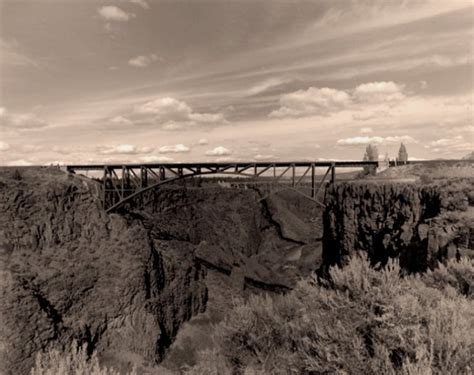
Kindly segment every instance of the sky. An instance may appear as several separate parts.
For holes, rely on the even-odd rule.
[[[470,0],[269,0],[0,0],[0,165],[21,165],[61,163],[245,161],[262,160],[361,160],[367,143],[376,145],[381,156],[396,157],[401,141],[405,144],[411,159],[460,158],[474,150],[474,64],[474,3]]]

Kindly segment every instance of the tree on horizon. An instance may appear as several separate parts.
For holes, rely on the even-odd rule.
[[[402,142],[399,149],[397,161],[402,162],[407,162],[408,160],[408,154],[406,148],[406,147]]]
[[[379,156],[377,147],[372,145],[373,144],[368,144],[363,158],[364,161],[377,161],[379,160]],[[366,173],[374,173],[376,169],[371,166],[367,166],[363,168]]]

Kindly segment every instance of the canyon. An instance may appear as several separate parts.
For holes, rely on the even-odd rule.
[[[229,184],[207,183],[197,186],[170,185],[148,193],[145,205],[112,214],[104,213],[97,195],[97,182],[71,176],[56,168],[3,168],[0,172],[0,295],[3,303],[0,309],[0,372],[8,374],[27,374],[33,365],[35,354],[53,345],[66,345],[74,340],[87,345],[89,351],[97,352],[102,362],[124,370],[137,363],[145,374],[161,363],[163,371],[179,371],[179,363],[193,364],[192,351],[196,346],[212,345],[202,336],[225,315],[233,296],[245,296],[256,293],[286,293],[299,280],[314,273],[324,275],[330,265],[343,263],[353,252],[366,251],[374,263],[383,263],[390,257],[397,257],[408,273],[435,266],[437,261],[462,255],[472,256],[474,249],[473,232],[474,178],[461,178],[453,182],[415,183],[380,182],[367,180],[339,183],[327,188],[324,198],[325,208],[287,191],[271,194],[260,186],[233,187]],[[198,339],[189,338],[198,330]]]

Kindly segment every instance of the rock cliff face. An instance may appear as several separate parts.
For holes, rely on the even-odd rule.
[[[192,250],[183,246],[170,249],[159,249],[138,220],[127,220],[117,215],[107,215],[101,210],[88,185],[58,172],[50,171],[41,174],[36,171],[23,171],[21,179],[12,179],[6,171],[0,182],[0,229],[1,291],[0,372],[16,374],[29,373],[36,352],[55,342],[66,343],[73,339],[89,344],[89,350],[96,350],[104,360],[124,365],[135,356],[149,362],[159,361],[181,323],[205,308],[206,288],[203,280],[205,272],[200,265],[193,262],[185,255]]]
[[[29,374],[36,352],[57,344],[67,344],[73,339],[89,345],[89,350],[97,351],[102,363],[125,369],[132,361],[145,367],[161,362],[184,321],[206,309],[208,291],[216,277],[208,277],[212,273],[220,275],[241,288],[281,291],[289,286],[303,273],[311,270],[320,255],[314,249],[322,237],[321,226],[316,224],[321,213],[318,208],[299,202],[286,202],[286,198],[271,197],[262,201],[259,192],[253,189],[187,188],[171,187],[152,192],[145,199],[148,205],[116,214],[104,214],[96,195],[97,185],[52,169],[21,169],[19,174],[10,169],[0,169],[0,355],[0,373],[15,374]],[[221,290],[215,289],[214,295],[220,296]]]
[[[356,251],[366,251],[373,262],[384,262],[390,257],[399,257],[402,266],[411,271],[422,270],[449,256],[455,256],[473,250],[472,235],[474,231],[473,210],[469,197],[474,189],[473,180],[466,180],[457,188],[448,187],[441,184],[431,184],[427,185],[395,183],[348,183],[336,184],[327,191],[326,208],[324,215],[323,261],[326,267],[332,264],[343,262]]]

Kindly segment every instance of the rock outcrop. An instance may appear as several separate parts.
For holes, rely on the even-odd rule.
[[[358,251],[366,251],[373,262],[386,262],[389,257],[398,257],[403,267],[411,271],[422,270],[449,256],[459,256],[460,252],[472,250],[472,234],[474,230],[473,209],[469,204],[469,197],[474,189],[474,181],[467,180],[453,188],[442,184],[432,184],[424,185],[418,184],[362,182],[336,184],[327,191],[326,202],[327,206],[323,217],[324,225],[323,254],[324,268],[332,264],[344,262],[349,256]]]
[[[88,345],[88,349],[97,351],[105,363],[112,362],[115,367],[126,366],[131,362],[156,363],[163,357],[164,351],[171,342],[181,323],[205,309],[207,290],[204,283],[205,270],[192,260],[192,248],[180,245],[173,248],[158,248],[140,221],[105,214],[90,191],[93,187],[58,171],[24,170],[20,181],[11,178],[8,171],[2,171],[0,186],[0,259],[1,263],[0,348],[0,373],[29,374],[36,352],[54,344],[67,344],[73,339]]]

